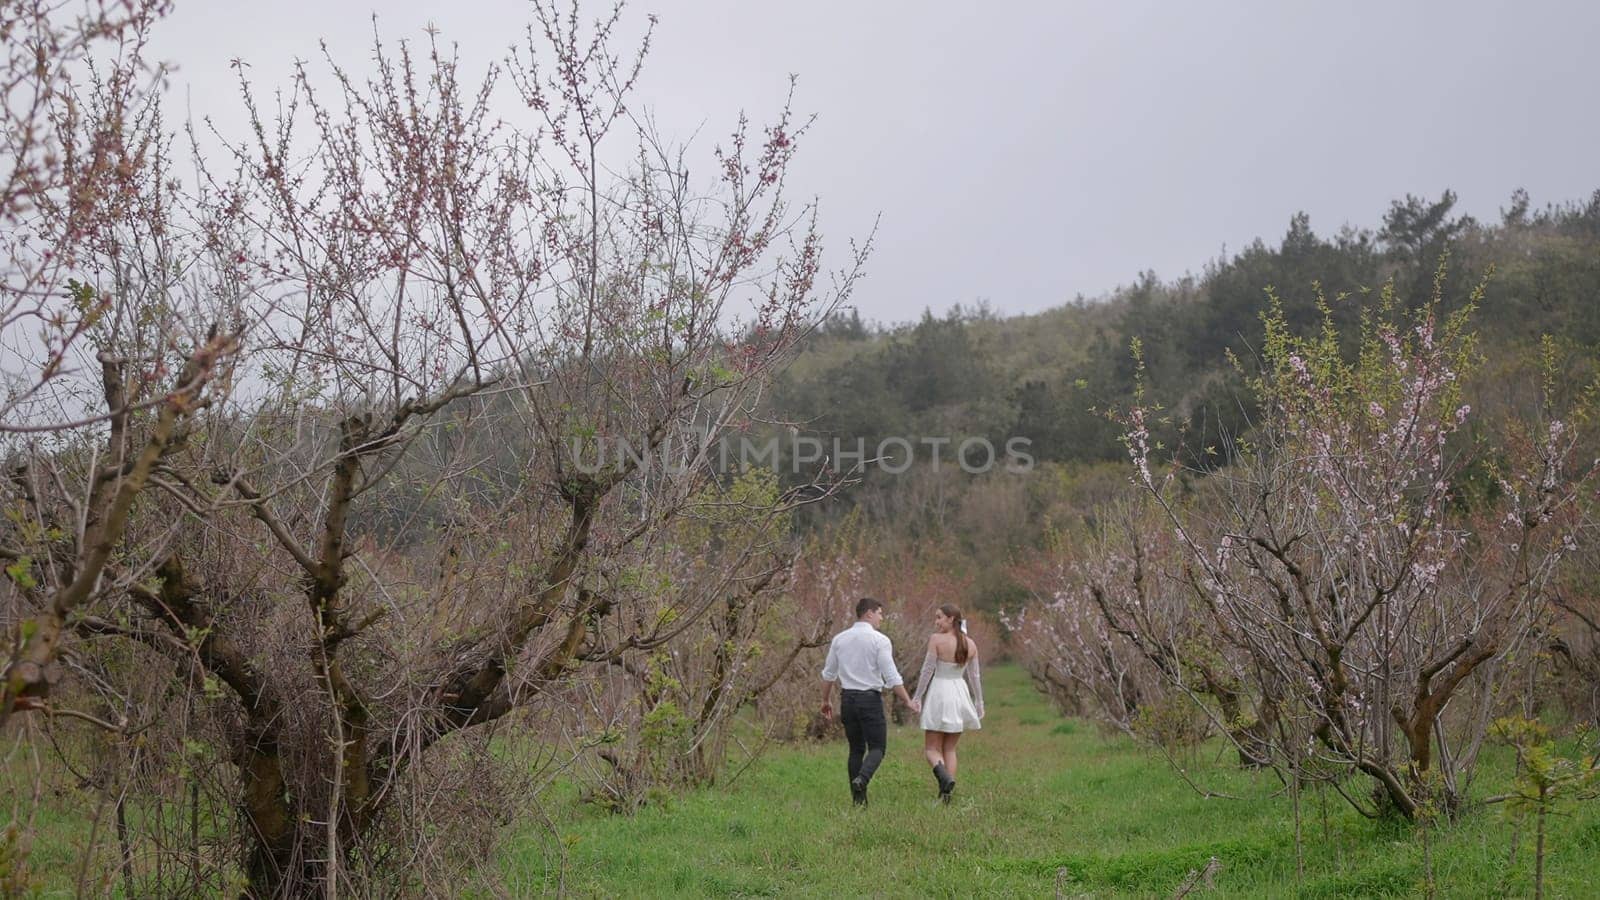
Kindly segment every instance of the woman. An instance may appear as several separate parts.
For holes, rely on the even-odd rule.
[[[957,770],[957,745],[963,731],[980,729],[984,711],[976,644],[966,636],[961,609],[946,603],[937,610],[935,618],[936,632],[930,636],[914,700],[921,703],[921,726],[925,732],[925,756],[939,785],[939,798],[946,803],[950,802]]]

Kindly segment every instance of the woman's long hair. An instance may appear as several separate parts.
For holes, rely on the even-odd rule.
[[[954,660],[957,665],[965,664],[969,656],[967,639],[962,628],[963,620],[961,609],[953,604],[945,604],[940,607],[940,612],[951,619],[951,633],[957,640]]]

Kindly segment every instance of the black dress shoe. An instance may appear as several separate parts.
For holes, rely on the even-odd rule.
[[[866,807],[868,804],[866,783],[858,777],[850,782],[851,797],[854,805]]]

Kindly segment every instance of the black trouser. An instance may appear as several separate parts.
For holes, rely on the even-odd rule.
[[[881,692],[866,690],[842,690],[840,717],[849,743],[848,772],[852,782],[859,776],[864,783],[869,781],[882,760],[886,749],[887,725]]]

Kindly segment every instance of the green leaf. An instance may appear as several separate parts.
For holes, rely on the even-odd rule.
[[[21,590],[30,590],[38,585],[32,573],[32,561],[30,556],[21,556],[12,564],[5,568],[5,572],[9,579]]]

